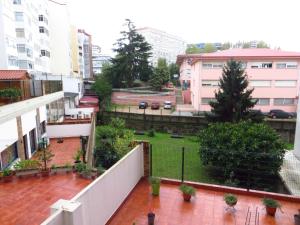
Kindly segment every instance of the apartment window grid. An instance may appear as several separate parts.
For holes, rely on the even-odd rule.
[[[274,98],[274,105],[294,105],[295,103],[295,99],[293,98]]]
[[[24,38],[25,36],[25,32],[23,28],[16,28],[16,37],[19,38]]]
[[[22,3],[22,1],[20,0],[13,0],[13,4],[17,5],[21,5]]]
[[[272,62],[254,62],[256,63],[252,63],[251,66],[252,69],[271,69],[273,64]]]
[[[270,105],[270,98],[257,98],[252,100],[256,101],[257,100],[256,106],[257,105]]]
[[[18,53],[25,53],[26,52],[26,48],[25,44],[17,44],[17,49]]]
[[[43,33],[47,35],[49,35],[49,31],[44,27],[40,26],[39,29],[39,33]]]
[[[250,80],[250,86],[255,87],[271,87],[271,82],[272,84],[271,80]]]
[[[296,87],[297,83],[297,81],[295,80],[275,80],[275,87]]]
[[[202,80],[202,86],[205,87],[218,87],[219,85],[219,80]]]
[[[296,69],[298,67],[298,63],[296,62],[280,62],[276,64],[276,68],[279,69]]]
[[[23,12],[15,12],[15,20],[18,21],[24,21],[24,16]]]
[[[223,68],[223,63],[202,63],[203,70],[204,69],[218,69]]]
[[[48,20],[45,16],[41,15],[39,15],[38,18],[39,21],[44,22],[47,24],[48,24]]]
[[[41,56],[51,57],[50,56],[50,52],[46,50],[41,50]]]
[[[17,67],[18,65],[18,58],[14,56],[8,56],[8,62],[9,66],[13,66]]]

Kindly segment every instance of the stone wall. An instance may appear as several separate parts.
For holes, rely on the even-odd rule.
[[[205,117],[189,117],[185,116],[157,115],[138,114],[134,113],[116,112],[103,112],[102,117],[105,122],[109,121],[111,117],[116,117],[120,118],[125,119],[127,127],[132,129],[139,130],[148,130],[152,128],[157,131],[170,132],[175,132],[183,134],[198,134],[199,130],[205,128],[208,123]],[[266,119],[266,123],[272,127],[281,135],[283,139],[289,142],[293,143],[295,134],[296,120],[278,119]]]

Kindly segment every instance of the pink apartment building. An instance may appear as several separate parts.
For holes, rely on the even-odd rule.
[[[222,68],[226,61],[232,59],[242,61],[249,80],[249,86],[255,88],[252,94],[252,98],[259,99],[255,109],[259,109],[264,112],[268,112],[271,109],[281,109],[288,112],[296,112],[296,100],[299,96],[300,56],[300,52],[290,52],[278,50],[266,49],[232,49],[211,53],[184,55],[178,55],[177,62],[180,66],[180,71],[184,72],[191,67],[190,89],[191,93],[191,103],[196,111],[210,111],[209,102],[214,100],[214,93],[218,86],[218,81],[222,74]]]

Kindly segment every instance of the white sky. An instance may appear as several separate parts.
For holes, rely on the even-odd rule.
[[[119,33],[123,29],[124,19],[129,18],[135,23],[136,27],[143,27],[147,26],[159,29],[182,38],[188,43],[209,42],[220,42],[231,41],[229,42],[256,40],[263,40],[275,47],[280,46],[282,50],[300,51],[300,0],[150,0],[67,0],[69,4],[69,11],[72,23],[79,28],[82,28],[92,35],[93,43],[101,46],[103,53],[111,53],[112,46],[120,36]]]

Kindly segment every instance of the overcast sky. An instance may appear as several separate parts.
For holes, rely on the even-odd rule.
[[[101,46],[103,53],[111,53],[111,50],[117,38],[120,37],[119,33],[123,28],[125,18],[129,18],[135,23],[136,27],[143,27],[147,26],[159,29],[182,38],[188,43],[209,42],[220,42],[231,41],[229,42],[256,40],[263,40],[275,47],[280,46],[282,50],[300,51],[300,0],[150,0],[67,0],[72,23],[79,28],[83,28],[92,35],[93,43]]]

